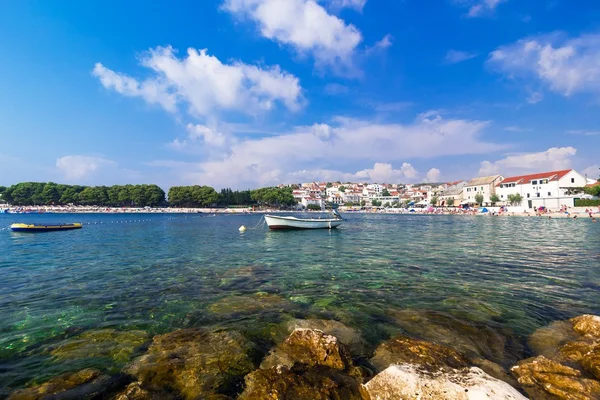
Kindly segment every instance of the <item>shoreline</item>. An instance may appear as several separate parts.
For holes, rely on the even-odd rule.
[[[251,208],[164,208],[112,207],[77,206],[42,206],[38,207],[10,207],[4,210],[4,214],[12,215],[31,214],[35,215],[44,214],[174,214],[204,214],[239,215],[277,213],[308,213],[321,214],[327,211],[288,210],[268,209],[255,210]],[[593,209],[582,207],[571,208],[567,214],[558,210],[539,213],[519,207],[503,212],[498,212],[499,207],[487,207],[489,212],[483,213],[473,209],[468,210],[439,208],[433,209],[393,209],[375,210],[371,209],[361,210],[344,209],[344,207],[340,207],[341,211],[347,214],[371,214],[434,215],[478,216],[499,217],[509,216],[520,217],[556,218],[569,218],[573,219],[590,218],[590,210],[593,218],[600,218],[600,211],[593,211]]]

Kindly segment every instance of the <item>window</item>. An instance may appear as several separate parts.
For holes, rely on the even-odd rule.
[[[546,184],[548,183],[548,179],[543,179],[538,182],[541,184]]]
[[[548,196],[551,196],[551,192],[548,192]]]
[[[538,181],[536,180],[534,180],[530,183],[533,185],[537,185]]]
[[[499,196],[502,198],[505,196],[503,195]]]
[[[528,192],[527,194],[527,198],[530,198],[530,194]]]
[[[483,191],[484,191],[484,187],[481,187],[480,190]]]
[[[540,193],[537,193],[537,197],[540,197]]]
[[[575,178],[571,178],[571,183],[575,183]]]

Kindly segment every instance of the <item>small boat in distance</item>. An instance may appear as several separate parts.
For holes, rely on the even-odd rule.
[[[49,225],[33,224],[15,223],[11,225],[11,230],[17,232],[41,232],[58,231],[78,229],[82,228],[82,223],[59,224]]]
[[[288,230],[311,229],[333,229],[342,224],[343,219],[337,210],[332,211],[333,218],[326,218],[322,219],[318,218],[300,218],[288,216],[283,216],[265,215],[265,220],[270,230]]]

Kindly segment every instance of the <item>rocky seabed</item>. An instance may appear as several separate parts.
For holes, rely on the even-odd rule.
[[[17,390],[8,396],[9,400],[71,399],[157,400],[161,399],[206,400],[241,399],[339,400],[486,399],[571,399],[575,400],[600,399],[600,316],[583,315],[567,321],[556,322],[533,333],[529,339],[529,346],[536,356],[516,362],[509,370],[472,352],[468,341],[455,340],[455,348],[442,340],[448,335],[442,331],[421,335],[428,341],[402,335],[394,336],[374,347],[369,347],[358,330],[332,320],[292,320],[283,324],[281,340],[274,334],[275,344],[267,354],[238,331],[197,328],[184,329],[157,336],[148,341],[142,332],[120,333],[112,330],[86,334],[76,340],[57,347],[52,354],[60,359],[88,354],[131,359],[121,372],[111,374],[94,369],[87,369],[55,377],[44,383]]]

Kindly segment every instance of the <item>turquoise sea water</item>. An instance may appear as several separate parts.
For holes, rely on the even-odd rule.
[[[35,234],[0,231],[0,396],[9,390],[68,371],[94,366],[115,372],[128,360],[97,357],[61,358],[51,352],[63,340],[97,329],[140,330],[152,335],[191,326],[213,326],[238,329],[257,340],[269,340],[268,330],[288,318],[331,318],[360,329],[371,345],[398,331],[420,336],[414,325],[452,320],[511,336],[505,352],[527,356],[527,335],[550,322],[585,313],[600,313],[600,225],[584,218],[577,220],[536,218],[354,214],[337,230],[270,232],[265,228],[238,233],[239,225],[254,226],[260,221],[261,215],[219,216],[147,214],[125,215],[46,215],[0,215],[0,228],[15,222],[83,222],[83,230]],[[506,365],[511,360],[496,355],[495,361]],[[428,338],[426,325],[422,326],[424,338]]]

